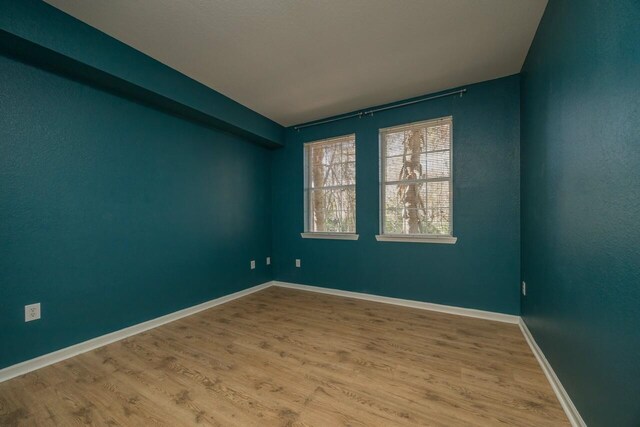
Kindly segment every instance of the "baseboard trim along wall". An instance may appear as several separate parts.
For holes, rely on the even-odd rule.
[[[286,282],[275,281],[271,283],[275,286],[321,293],[370,301],[396,305],[433,311],[470,317],[515,324],[519,324],[520,316],[473,309],[416,301],[356,292],[346,291],[336,289],[313,286],[290,283]]]
[[[524,320],[520,317],[519,326],[526,340],[539,363],[567,416],[570,422],[573,427],[586,427],[586,425],[557,376],[530,332]]]
[[[0,370],[0,382],[2,382],[64,360],[126,338],[176,320],[195,314],[199,312],[231,301],[272,286],[271,282],[262,284],[227,295],[190,307],[116,331],[43,355],[5,368]]]
[[[390,304],[469,317],[502,322],[513,324],[518,324],[525,338],[551,385],[573,427],[587,427],[564,388],[525,324],[519,316],[424,302],[328,288],[277,281],[271,281],[187,308],[83,342],[13,365],[0,370],[0,382],[22,375],[137,334],[199,312],[234,300],[273,286],[300,290]]]

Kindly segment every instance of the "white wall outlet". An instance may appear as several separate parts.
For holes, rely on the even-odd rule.
[[[526,282],[523,281],[522,284],[522,295],[525,296],[526,296]]]
[[[250,265],[250,267],[252,270],[256,268],[256,265],[255,260],[251,260]]]
[[[266,265],[270,265],[271,263],[271,259],[270,257],[266,257]]]
[[[296,267],[299,268],[301,267],[301,261],[300,259],[296,259],[295,262]]]
[[[25,322],[36,320],[41,318],[41,307],[40,303],[36,303],[34,304],[26,305],[25,308]]]

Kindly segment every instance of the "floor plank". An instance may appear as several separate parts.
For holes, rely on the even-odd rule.
[[[145,425],[284,426],[322,426],[339,425],[362,426],[566,426],[570,425],[546,378],[516,325],[296,290],[272,287],[0,384],[0,426],[94,425],[135,426]]]

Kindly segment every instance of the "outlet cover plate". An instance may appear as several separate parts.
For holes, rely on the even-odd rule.
[[[40,303],[36,303],[34,304],[26,305],[25,308],[25,322],[27,322],[40,319],[41,317],[41,307]]]

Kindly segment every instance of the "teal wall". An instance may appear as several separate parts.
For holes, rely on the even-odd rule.
[[[522,301],[522,313],[529,328],[586,422],[590,426],[640,426],[640,263],[640,135],[640,4],[637,0],[603,1],[551,0],[548,6],[524,66],[522,76],[522,277],[527,283],[528,294]]]
[[[0,368],[270,280],[271,272],[263,263],[271,248],[270,190],[270,152],[265,148],[232,135],[190,122],[66,78],[0,55],[0,303]],[[24,304],[42,302],[42,320],[24,323]],[[257,270],[249,270],[250,259],[257,259]]]
[[[515,314],[519,313],[520,242],[519,183],[519,76],[505,78],[469,86],[464,97],[450,97],[376,113],[373,117],[353,118],[299,130],[287,129],[284,147],[273,152],[272,174],[273,208],[273,247],[276,279],[298,283]],[[440,117],[453,115],[454,234],[459,239],[455,245],[411,243],[377,242],[374,237],[379,231],[379,193],[378,128]],[[303,143],[350,133],[356,133],[357,185],[357,232],[361,235],[358,241],[302,239],[300,235],[304,228],[303,207]],[[295,268],[295,258],[301,258],[302,268]]]

